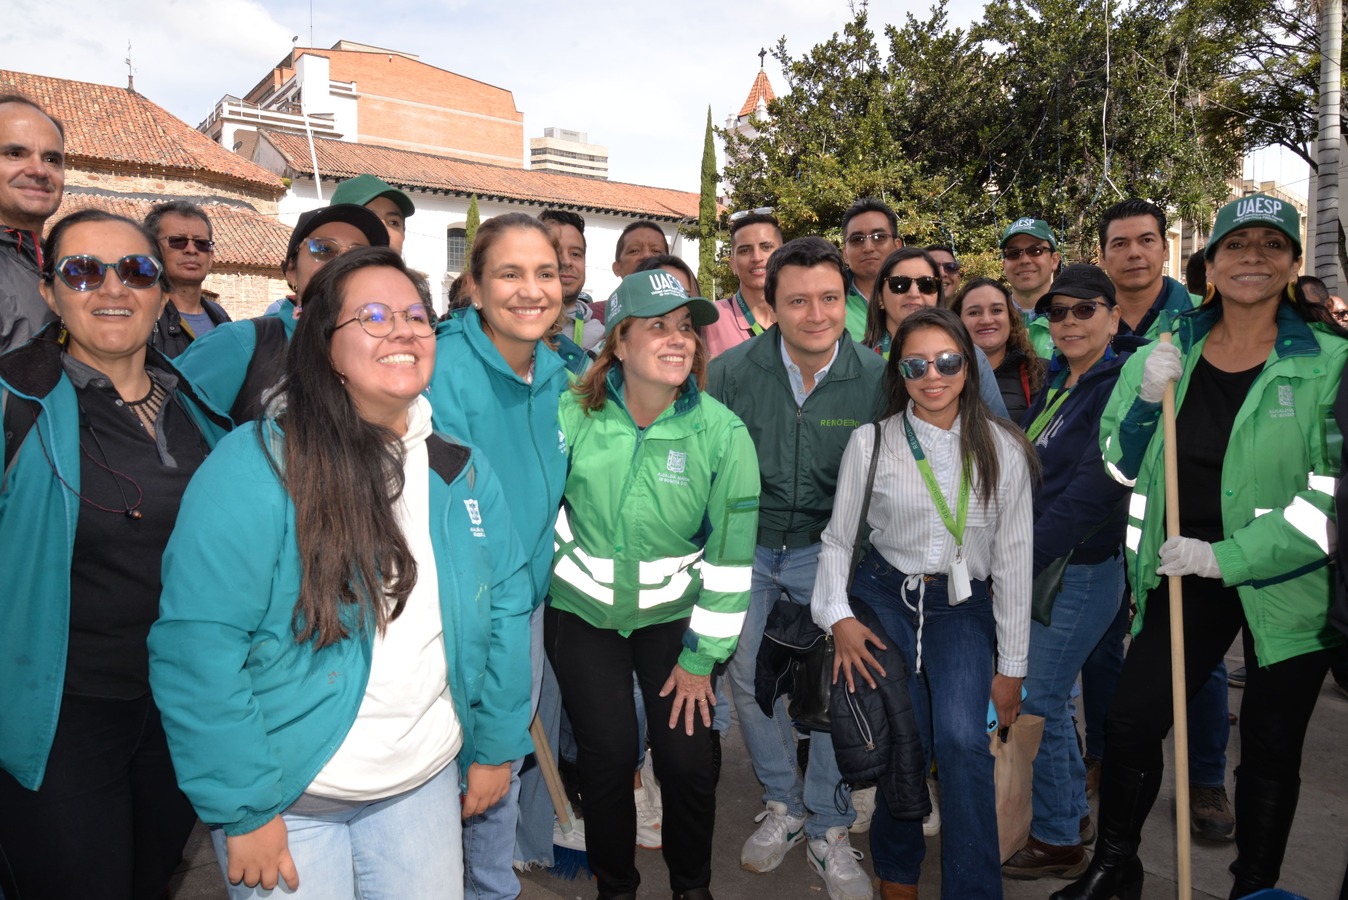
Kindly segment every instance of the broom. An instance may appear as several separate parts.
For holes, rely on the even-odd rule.
[[[587,876],[592,875],[588,862],[588,857],[583,847],[584,835],[567,798],[555,760],[551,752],[549,739],[537,714],[530,723],[530,734],[533,741],[536,761],[552,802],[562,838],[569,839],[567,844],[560,844],[554,841],[554,866],[549,870],[554,876],[574,881],[583,870]],[[577,838],[581,844],[580,848],[570,846]]]

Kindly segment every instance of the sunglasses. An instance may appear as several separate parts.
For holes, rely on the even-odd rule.
[[[947,377],[957,375],[964,367],[966,358],[959,352],[947,351],[939,354],[935,359],[930,361],[920,357],[906,357],[898,361],[899,371],[906,380],[918,380],[924,378],[930,365],[934,365],[938,374]]]
[[[305,239],[305,247],[309,255],[316,261],[326,263],[353,249],[368,246],[364,244],[343,244],[335,240],[327,238],[312,238]]]
[[[884,279],[890,291],[895,294],[906,294],[912,285],[916,284],[919,292],[924,295],[935,295],[940,285],[939,279],[931,276],[920,276],[915,278],[907,276],[888,276]]]
[[[175,236],[160,239],[175,251],[184,251],[190,242],[199,253],[208,254],[214,252],[215,241],[207,239],[191,238],[184,236]]]
[[[358,323],[362,330],[371,337],[381,338],[389,336],[394,330],[396,317],[402,316],[410,328],[414,336],[421,338],[430,337],[434,332],[434,318],[428,309],[422,304],[414,304],[403,310],[394,310],[384,303],[372,302],[361,306],[354,317],[332,327],[333,332],[354,322]]]
[[[775,211],[774,207],[768,206],[764,206],[748,210],[743,210],[732,212],[728,218],[728,222],[734,222],[751,215],[773,215]]]
[[[893,234],[881,231],[876,231],[868,234],[856,233],[846,236],[845,243],[852,248],[859,248],[865,244],[868,239],[872,244],[879,245],[891,242],[895,239]]]
[[[70,289],[81,292],[96,290],[103,284],[109,269],[114,270],[124,286],[135,289],[144,289],[157,285],[162,271],[160,263],[152,256],[144,254],[130,254],[112,263],[106,263],[91,255],[73,255],[59,259],[53,271]]]
[[[948,262],[943,262],[938,264],[941,270],[950,274],[957,274],[961,269],[960,264],[956,261],[950,261]]]
[[[1078,320],[1090,320],[1096,313],[1098,308],[1107,305],[1103,301],[1091,300],[1077,303],[1070,306],[1051,306],[1044,312],[1050,323],[1061,323],[1066,319],[1069,312]]]
[[[1052,252],[1052,248],[1047,245],[1039,245],[1034,247],[1005,249],[1002,252],[1002,259],[1008,261],[1014,261],[1018,260],[1023,256],[1028,256],[1034,260],[1045,254]]]

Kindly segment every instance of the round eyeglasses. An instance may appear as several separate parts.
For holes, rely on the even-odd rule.
[[[404,310],[394,310],[384,303],[373,302],[365,304],[358,309],[355,316],[334,326],[332,332],[352,323],[358,323],[363,331],[372,337],[381,338],[391,335],[394,330],[396,317],[402,316],[415,337],[424,338],[434,334],[434,316],[424,304],[415,304]]]

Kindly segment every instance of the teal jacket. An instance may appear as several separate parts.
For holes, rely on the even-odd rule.
[[[1237,588],[1262,666],[1341,643],[1343,638],[1325,624],[1333,591],[1330,563],[1334,492],[1339,474],[1341,437],[1331,415],[1348,349],[1348,341],[1304,321],[1285,303],[1277,312],[1278,333],[1273,351],[1244,400],[1232,428],[1223,465],[1221,500],[1225,539],[1213,545],[1224,583]],[[1144,366],[1156,343],[1140,348],[1123,367],[1100,426],[1101,445],[1110,475],[1133,490],[1125,539],[1129,577],[1139,606],[1134,632],[1142,628],[1147,594],[1160,584],[1158,552],[1165,539],[1163,441],[1160,428],[1161,404],[1144,402],[1137,396]],[[1176,387],[1176,409],[1182,407],[1193,370],[1220,310],[1203,306],[1180,315],[1175,322],[1175,338],[1184,355],[1184,373]]]
[[[560,356],[540,342],[536,351],[532,384],[527,383],[511,370],[482,328],[479,311],[471,308],[439,325],[437,336],[437,364],[428,389],[435,431],[469,442],[481,449],[497,470],[509,475],[501,481],[508,507],[529,559],[534,605],[541,604],[547,592],[553,557],[553,527],[566,479],[567,444],[558,424],[558,401],[571,382]]]
[[[233,408],[245,381],[256,347],[256,327],[251,319],[223,323],[191,343],[173,362],[203,396],[221,410],[229,411]],[[271,316],[282,320],[286,342],[292,338],[296,326],[298,310],[288,297]],[[279,372],[283,362],[278,360],[273,362]]]
[[[715,399],[699,392],[693,379],[675,402],[643,431],[637,428],[624,404],[621,372],[610,369],[604,408],[587,414],[577,393],[569,392],[562,398],[560,416],[571,457],[563,507],[556,521],[557,546],[550,605],[576,614],[593,626],[623,632],[691,617],[679,663],[688,672],[704,676],[733,653],[748,606],[758,512],[759,474],[752,441],[740,420]]]
[[[373,631],[351,621],[349,637],[320,649],[296,643],[292,620],[301,578],[294,507],[260,445],[258,429],[275,424],[248,423],[225,438],[192,479],[164,559],[161,614],[149,637],[151,685],[162,715],[179,783],[204,821],[234,836],[256,830],[296,800],[341,745],[359,710],[370,672]],[[428,439],[431,520],[450,690],[464,738],[459,758],[461,777],[471,763],[498,764],[520,758],[529,751],[530,662],[528,628],[531,600],[524,554],[514,533],[500,485],[485,459],[475,449],[433,436]],[[279,449],[280,433],[272,430],[267,440]]]
[[[722,353],[709,366],[707,392],[721,401],[744,422],[757,448],[762,487],[758,542],[759,546],[800,548],[818,542],[831,517],[841,459],[853,429],[875,421],[883,406],[882,383],[886,363],[879,354],[843,335],[832,367],[798,409],[781,356],[779,327],[775,325],[762,334]]]
[[[36,790],[42,783],[59,716],[66,667],[69,633],[71,568],[80,504],[79,411],[75,388],[62,369],[60,345],[54,340],[55,324],[31,341],[0,358],[0,389],[5,407],[21,399],[37,403],[38,418],[23,437],[0,481],[0,550],[4,584],[0,597],[0,766],[28,790]],[[209,447],[229,430],[229,420],[207,405],[181,377],[174,399],[192,416]],[[173,366],[151,347],[146,361],[176,375]],[[0,459],[6,458],[6,435],[0,429]]]

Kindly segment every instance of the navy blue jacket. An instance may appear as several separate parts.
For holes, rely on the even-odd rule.
[[[1082,376],[1034,443],[1043,468],[1043,479],[1034,497],[1034,574],[1038,574],[1047,564],[1073,550],[1073,564],[1091,564],[1104,561],[1117,551],[1123,540],[1126,524],[1128,488],[1114,481],[1108,474],[1099,449],[1099,426],[1121,368],[1132,353],[1116,354],[1111,347],[1104,358]],[[1049,364],[1045,385],[1024,415],[1022,426],[1027,428],[1043,410],[1050,391],[1062,383],[1067,374],[1067,363],[1056,352]]]

